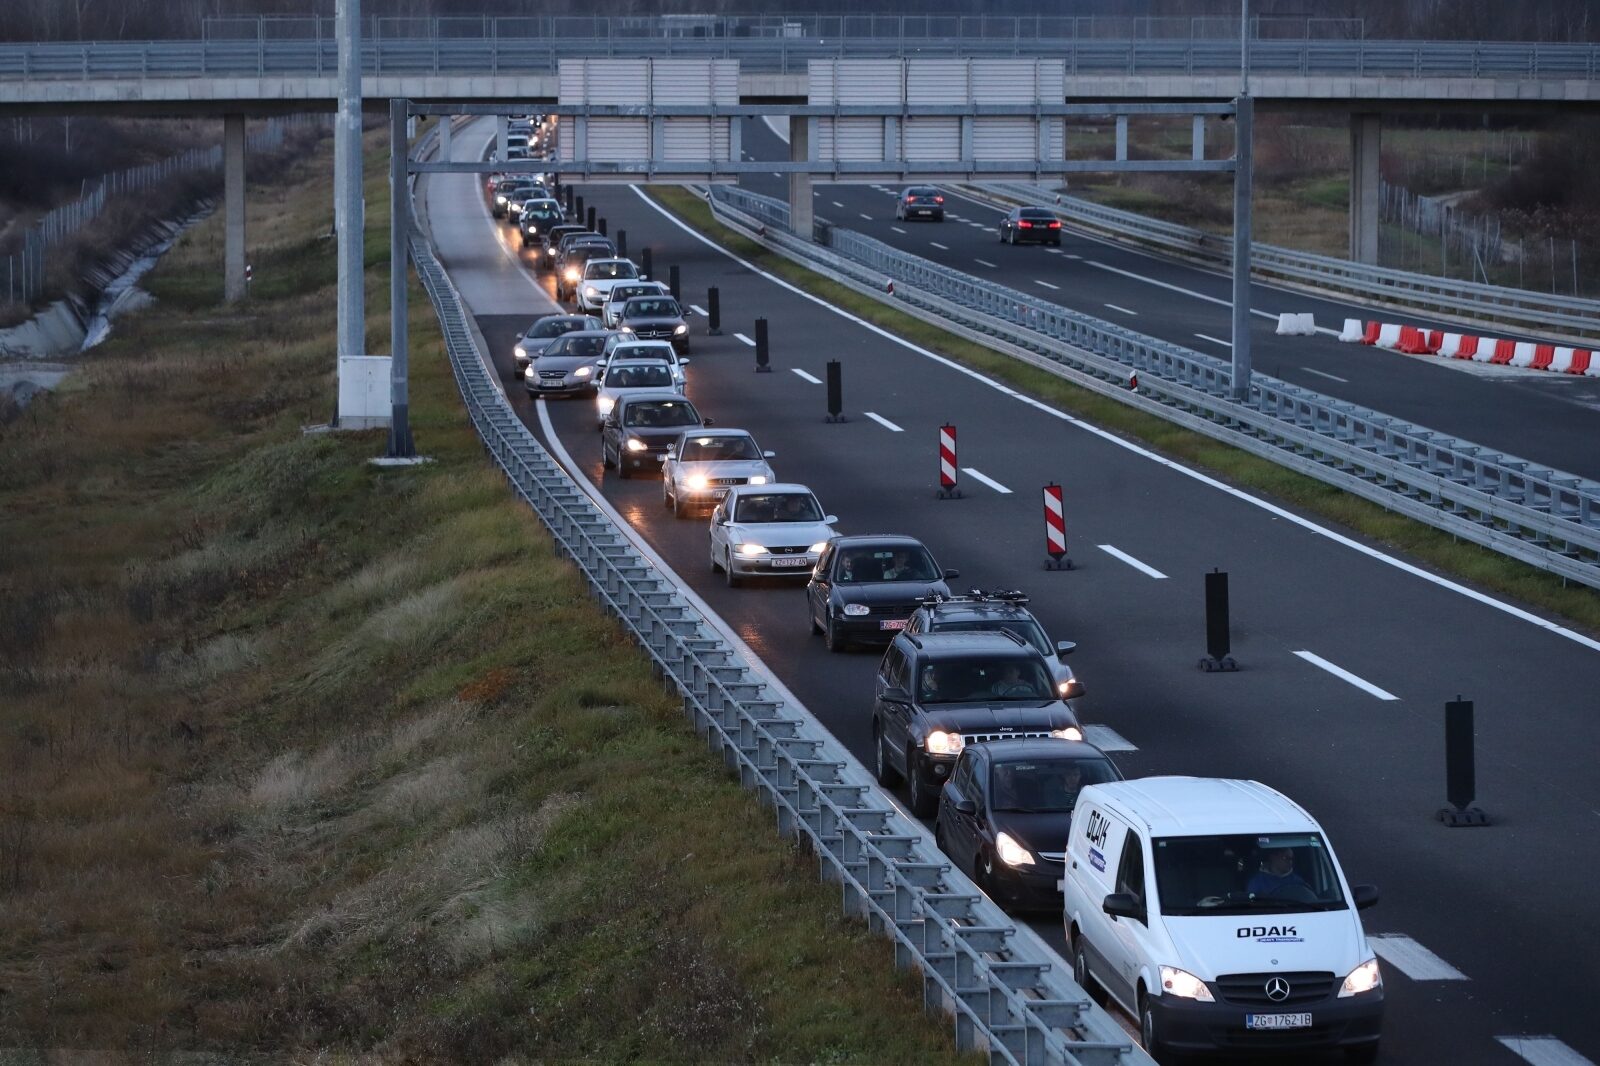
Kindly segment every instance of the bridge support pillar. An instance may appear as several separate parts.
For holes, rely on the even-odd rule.
[[[452,140],[453,128],[452,117],[448,115],[439,116],[439,160],[444,161],[452,161]]]
[[[809,174],[791,173],[788,178],[788,194],[791,229],[796,236],[809,240],[813,239],[814,213],[812,179]],[[790,161],[805,162],[810,159],[810,119],[806,116],[791,116],[789,122]]]
[[[1360,263],[1373,264],[1378,262],[1378,228],[1381,209],[1380,175],[1381,119],[1378,114],[1356,113],[1351,116],[1350,134],[1351,152],[1351,173],[1349,203],[1349,259]]]
[[[224,251],[224,300],[230,304],[246,296],[246,276],[245,117],[241,115],[226,115],[224,121],[223,153],[225,242]]]

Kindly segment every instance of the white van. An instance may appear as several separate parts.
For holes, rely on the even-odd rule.
[[[1102,990],[1139,1020],[1144,1046],[1156,1058],[1189,1051],[1285,1051],[1339,1048],[1355,1061],[1371,1062],[1378,1054],[1384,995],[1378,961],[1367,943],[1357,912],[1377,902],[1377,889],[1367,884],[1351,889],[1320,826],[1304,808],[1259,782],[1185,777],[1154,777],[1086,786],[1080,794],[1070,829],[1064,881],[1064,922],[1078,982],[1098,996]]]

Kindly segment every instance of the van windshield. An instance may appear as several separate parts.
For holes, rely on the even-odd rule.
[[[1323,837],[1316,833],[1291,833],[1157,838],[1154,842],[1154,864],[1161,911],[1167,916],[1296,913],[1347,909],[1347,904]]]

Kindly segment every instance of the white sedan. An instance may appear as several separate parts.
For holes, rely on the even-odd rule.
[[[836,516],[824,514],[813,493],[802,484],[783,483],[761,486],[733,486],[714,510],[709,531],[710,565],[714,571],[723,571],[728,585],[736,588],[744,577],[770,575],[809,578],[827,541],[836,535],[831,527],[837,522]]]
[[[748,485],[764,486],[776,481],[774,472],[766,460],[775,456],[773,452],[763,452],[750,433],[742,429],[720,428],[686,432],[675,445],[668,447],[662,470],[663,504],[679,517],[696,507],[715,505],[733,486]]]

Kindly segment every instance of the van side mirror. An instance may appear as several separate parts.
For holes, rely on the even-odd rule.
[[[1359,884],[1352,886],[1352,894],[1355,906],[1358,911],[1370,908],[1379,902],[1379,892],[1376,886],[1371,884]]]
[[[1143,904],[1136,896],[1126,893],[1116,893],[1105,896],[1102,905],[1103,911],[1114,918],[1119,917],[1145,922],[1146,918]]]
[[[1056,648],[1058,658],[1066,656],[1075,650],[1077,646],[1076,642],[1068,641],[1062,641],[1057,643]]]

